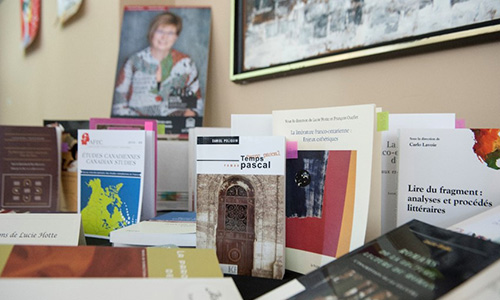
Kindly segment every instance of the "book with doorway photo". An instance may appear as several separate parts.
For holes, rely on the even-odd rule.
[[[285,138],[278,136],[212,136],[198,137],[196,157],[197,167],[197,196],[196,219],[197,224],[196,243],[198,248],[208,248],[215,249],[223,272],[228,274],[280,279],[284,277],[285,268]]]

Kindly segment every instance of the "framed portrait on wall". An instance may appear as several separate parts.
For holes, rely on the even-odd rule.
[[[230,79],[235,82],[245,82],[304,71],[308,71],[360,59],[448,41],[464,40],[471,37],[482,36],[500,32],[500,0],[448,0],[444,1],[428,0],[401,1],[385,0],[348,0],[344,1],[332,0],[232,0],[232,21],[231,70]]]
[[[211,23],[211,9],[207,7],[140,6],[124,6],[116,78],[111,113],[111,117],[130,118],[147,118],[156,119],[160,125],[165,127],[165,134],[187,134],[189,128],[202,126],[205,105],[208,59]]]

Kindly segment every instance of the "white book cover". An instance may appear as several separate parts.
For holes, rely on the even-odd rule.
[[[272,130],[272,114],[231,114],[231,135],[236,136],[268,136],[273,135]]]
[[[196,212],[197,230],[197,248],[216,249],[223,273],[279,279],[283,278],[285,266],[285,138],[281,136],[243,136],[209,137],[197,137],[197,208]]]
[[[494,242],[500,243],[500,206],[496,206],[462,221],[449,227],[448,229],[459,232],[465,234],[474,236],[483,239],[490,240]]]
[[[195,127],[193,128],[189,128],[188,147],[188,210],[192,211],[196,210],[196,152],[197,138],[200,136],[227,136],[231,135],[231,128],[223,127]]]
[[[109,238],[109,233],[113,230],[140,222],[143,200],[145,173],[145,165],[150,165],[146,161],[146,152],[147,132],[140,130],[79,130],[78,147],[78,211],[82,216],[83,227],[86,235],[103,238]]]
[[[145,246],[149,247],[154,246],[171,246],[173,245],[177,247],[196,247],[196,222],[173,222],[151,221],[143,221],[135,224],[115,230],[110,233],[110,241],[115,246]]]
[[[129,300],[144,299],[153,300],[176,299],[184,300],[197,299],[237,300],[243,299],[232,278],[224,278],[119,278],[23,278],[19,279],[13,278],[3,278],[0,282],[0,288],[6,299],[14,300],[35,299],[51,299],[58,300],[75,299],[79,300],[86,299],[114,299]]]
[[[398,225],[405,223],[414,218],[437,226],[448,227],[482,212],[497,206],[500,202],[500,165],[499,160],[500,144],[499,129],[400,129],[399,144],[398,195],[398,206],[397,219]]]
[[[174,210],[189,210],[188,195],[189,180],[188,171],[189,170],[188,147],[189,143],[185,140],[168,140],[158,139],[158,155],[157,168],[158,172],[157,191],[157,211]]]
[[[287,158],[286,211],[286,268],[296,272],[307,273],[364,244],[367,231],[370,201],[380,198],[380,188],[375,195],[371,195],[372,173],[374,152],[376,107],[372,104],[352,106],[273,111],[273,134],[286,136],[287,143],[297,142],[297,158]]]
[[[80,214],[72,213],[0,213],[0,228],[2,228],[0,236],[0,244],[7,245],[51,245],[70,246],[85,245],[86,243],[83,231]]]
[[[382,142],[381,157],[382,161],[381,184],[382,195],[381,196],[381,218],[382,222],[381,232],[386,233],[391,230],[396,228],[397,202],[397,170],[398,148],[398,130],[402,128],[455,128],[455,114],[451,113],[433,113],[429,114],[421,113],[410,113],[394,114],[390,113],[388,121],[388,130],[382,132]]]

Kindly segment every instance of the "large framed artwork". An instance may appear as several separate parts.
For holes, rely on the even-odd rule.
[[[164,126],[166,134],[176,135],[187,134],[189,128],[202,126],[206,95],[207,75],[211,25],[211,7],[149,6],[124,6],[116,77],[111,114],[111,117],[127,118],[156,119],[160,125]]]
[[[478,37],[485,38],[498,37],[500,33],[500,0],[407,0],[403,1],[381,0],[232,0],[231,53],[231,80],[239,83],[316,69],[397,52],[452,41],[470,41]]]

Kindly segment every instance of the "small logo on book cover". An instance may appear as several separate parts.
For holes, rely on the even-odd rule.
[[[82,136],[81,141],[82,145],[87,145],[87,144],[90,140],[89,134],[88,133],[84,133]]]

